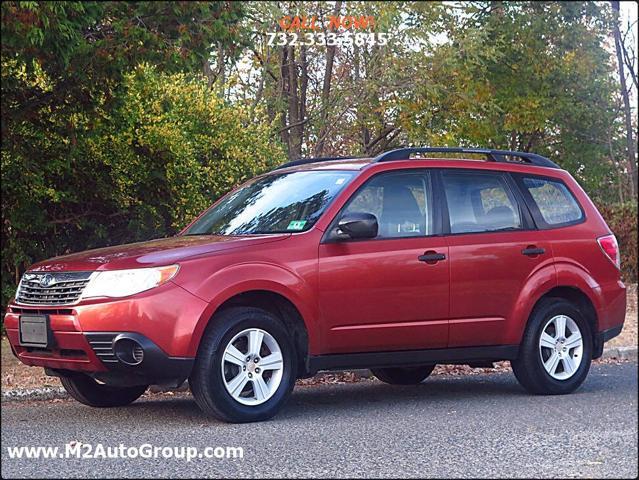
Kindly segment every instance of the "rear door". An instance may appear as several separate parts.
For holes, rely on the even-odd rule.
[[[376,216],[379,226],[379,234],[375,239],[350,240],[321,244],[319,250],[319,297],[325,353],[336,353],[445,348],[448,340],[449,279],[448,250],[444,238],[436,233],[441,232],[441,217],[439,209],[434,206],[433,183],[429,171],[411,170],[376,175],[370,179],[356,192],[336,219],[347,213],[370,213]]]
[[[520,294],[533,274],[542,267],[552,263],[552,253],[549,242],[543,238],[544,234],[534,228],[531,216],[516,186],[507,173],[496,171],[448,169],[441,171],[442,184],[445,194],[449,232],[447,237],[449,248],[451,287],[451,302],[449,340],[449,347],[500,345],[508,343],[513,331],[518,329],[512,314]]]

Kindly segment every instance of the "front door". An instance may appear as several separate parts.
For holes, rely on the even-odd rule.
[[[356,192],[337,218],[346,213],[371,213],[376,216],[379,226],[378,236],[374,239],[350,240],[321,244],[319,248],[319,296],[324,353],[341,353],[441,348],[447,347],[449,302],[449,280],[448,249],[443,238],[435,235],[434,206],[431,177],[428,171],[418,170],[379,174],[373,177]]]

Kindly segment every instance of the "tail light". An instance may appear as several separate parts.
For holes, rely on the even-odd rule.
[[[618,268],[620,268],[621,259],[620,258],[620,253],[618,243],[614,235],[610,234],[597,239],[600,246],[602,250],[610,260]]]

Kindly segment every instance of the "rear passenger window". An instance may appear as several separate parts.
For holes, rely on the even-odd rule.
[[[451,233],[466,233],[521,229],[522,225],[520,210],[517,202],[514,198],[502,174],[444,171],[442,175],[449,214]]]
[[[523,177],[521,181],[530,194],[538,209],[545,223],[551,226],[559,226],[563,224],[568,224],[580,221],[583,217],[583,213],[576,200],[563,182],[543,178],[527,177]]]

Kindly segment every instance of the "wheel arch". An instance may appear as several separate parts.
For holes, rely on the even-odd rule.
[[[528,280],[523,288],[516,306],[514,318],[518,319],[516,324],[519,331],[513,333],[512,339],[519,345],[527,328],[532,314],[542,299],[552,297],[563,298],[573,303],[576,307],[588,321],[592,331],[592,337],[596,338],[599,327],[602,303],[600,286],[584,268],[577,264],[562,261],[552,263]]]
[[[590,297],[578,287],[570,285],[559,285],[546,292],[536,300],[532,308],[526,322],[526,329],[533,314],[542,301],[551,298],[563,299],[571,303],[581,314],[588,323],[591,330],[591,339],[593,343],[593,357],[598,358],[601,354],[598,350],[598,346],[596,341],[598,328],[598,317],[596,309]]]
[[[239,264],[234,264],[218,270],[199,285],[194,294],[209,304],[200,315],[194,328],[192,328],[188,351],[190,356],[195,356],[206,327],[220,309],[243,302],[248,306],[256,306],[272,312],[289,319],[293,319],[304,328],[306,339],[306,351],[313,355],[318,347],[317,309],[315,304],[308,300],[315,298],[315,292],[307,280],[295,272],[269,262],[247,262]],[[275,307],[268,306],[273,300]]]
[[[297,367],[298,375],[304,375],[308,370],[307,361],[309,357],[309,336],[307,327],[301,314],[295,304],[282,294],[269,290],[251,290],[239,293],[229,298],[220,305],[212,315],[211,320],[216,314],[229,308],[238,307],[252,307],[261,309],[270,313],[284,324],[285,328],[290,334],[296,348],[296,352],[298,363]]]
[[[597,313],[593,303],[587,294],[578,288],[577,287],[564,285],[555,287],[546,293],[535,303],[533,310],[543,299],[552,297],[559,298],[566,300],[574,305],[589,323],[593,337],[597,333],[598,323]]]
[[[302,373],[307,371],[307,358],[316,351],[319,333],[316,323],[316,308],[304,299],[315,298],[312,288],[303,278],[288,270],[272,264],[262,263],[246,263],[230,266],[220,270],[206,280],[198,289],[196,295],[208,302],[208,307],[202,312],[192,333],[189,345],[189,355],[196,356],[203,335],[206,328],[218,312],[231,306],[250,306],[264,309],[283,321],[284,325],[292,332],[300,361],[298,371]]]

